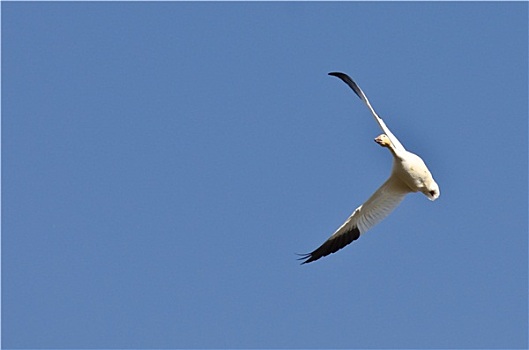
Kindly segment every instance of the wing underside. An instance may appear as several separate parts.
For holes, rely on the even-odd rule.
[[[339,72],[330,72],[329,75],[337,77],[346,83],[356,94],[367,106],[371,112],[374,118],[379,125],[383,132],[387,135],[394,147],[398,150],[406,150],[396,137],[389,129],[384,122],[379,116],[374,109],[370,103],[367,97],[361,89],[347,74]]]
[[[390,177],[365,203],[356,209],[340,228],[332,235],[319,247],[310,253],[302,255],[300,260],[304,260],[302,264],[309,263],[328,255],[334,253],[348,245],[358,238],[390,214],[410,191],[408,187],[395,177]]]

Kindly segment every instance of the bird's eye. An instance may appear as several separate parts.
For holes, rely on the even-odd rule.
[[[430,192],[429,190],[429,194],[433,196],[437,193],[436,192],[435,190],[431,190]]]

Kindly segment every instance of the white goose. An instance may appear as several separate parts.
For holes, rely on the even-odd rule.
[[[301,260],[305,260],[302,264],[309,263],[335,252],[349,244],[382,220],[393,211],[408,193],[421,191],[429,200],[433,201],[439,197],[440,191],[438,186],[424,162],[420,157],[406,150],[381,119],[374,110],[366,96],[357,84],[346,74],[332,71],[329,75],[337,77],[346,83],[364,102],[383,131],[374,141],[380,145],[389,149],[393,156],[393,164],[390,177],[382,185],[364,204],[360,205],[337,231],[332,235],[318,248],[310,253],[302,255]]]

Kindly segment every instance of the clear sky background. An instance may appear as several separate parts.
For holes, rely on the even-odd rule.
[[[382,348],[527,348],[528,211],[528,3],[427,2],[423,3],[304,3],[175,3],[2,2],[2,344],[4,348]],[[441,197],[433,203],[421,194],[410,194],[390,217],[342,251],[301,267],[295,253],[306,253],[318,247],[390,175],[391,155],[372,141],[381,132],[364,105],[344,83],[326,73],[343,70],[357,81],[382,117],[405,146],[425,159],[441,189]]]

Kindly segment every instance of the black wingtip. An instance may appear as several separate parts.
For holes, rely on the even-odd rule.
[[[364,100],[363,94],[361,90],[358,86],[347,74],[340,72],[329,72],[328,75],[337,77],[347,84],[355,93],[360,99]]]
[[[297,260],[306,260],[301,263],[302,265],[308,263],[315,261],[330,254],[334,253],[348,245],[355,240],[359,238],[361,234],[359,229],[356,225],[350,228],[350,229],[335,236],[332,236],[319,247],[311,253],[305,254],[297,254],[301,257]]]
[[[338,77],[342,79],[344,78],[342,77],[348,77],[347,74],[340,72],[332,72],[328,73],[328,75]]]
[[[307,253],[305,254],[295,254],[299,256],[300,257],[296,260],[305,260],[299,265],[302,265],[314,261],[313,257],[311,253]]]

